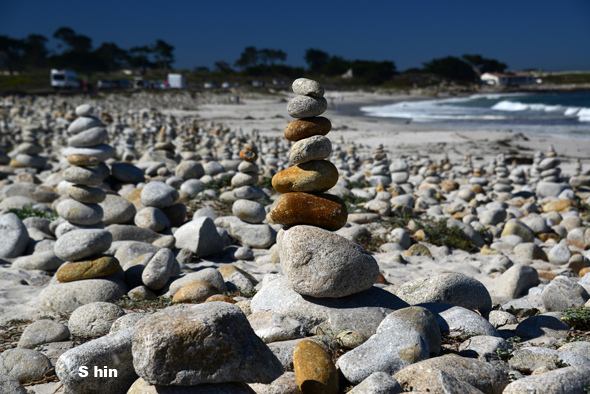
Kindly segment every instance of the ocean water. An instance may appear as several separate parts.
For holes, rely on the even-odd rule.
[[[366,116],[398,118],[406,118],[410,122],[446,129],[489,130],[511,130],[531,134],[542,134],[560,137],[583,138],[590,138],[590,91],[571,92],[490,94],[478,94],[467,97],[427,100],[405,101],[383,106],[366,106],[359,108]]]

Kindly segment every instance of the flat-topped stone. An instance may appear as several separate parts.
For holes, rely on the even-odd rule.
[[[78,225],[82,225],[86,226],[98,224],[103,219],[103,209],[97,204],[84,204],[72,199],[66,199],[57,204],[56,208],[57,214],[69,222]]]
[[[97,186],[101,184],[103,179],[102,175],[98,167],[84,166],[72,166],[63,171],[63,175],[64,179],[69,182],[76,184],[90,186]]]
[[[336,185],[339,176],[338,169],[330,162],[326,160],[315,160],[299,164],[281,171],[272,178],[272,185],[278,193],[301,192],[324,192]]]
[[[100,203],[104,201],[106,197],[106,193],[101,189],[96,187],[77,184],[68,186],[67,191],[67,196],[81,203],[90,204],[96,204]]]
[[[301,225],[310,225],[320,227],[327,230],[335,231],[343,227],[346,223],[348,215],[346,204],[338,197],[330,194],[314,194],[298,192],[282,194],[273,204],[270,211],[270,218],[276,223],[288,226]]]
[[[109,256],[101,256],[91,260],[72,262],[61,266],[55,274],[59,282],[68,282],[86,279],[89,279],[105,277],[116,273],[120,268],[119,262],[116,258]]]
[[[291,122],[284,128],[284,134],[286,139],[293,142],[316,135],[326,135],[331,131],[332,125],[329,119],[322,117],[313,117],[311,118],[303,118]]]
[[[84,154],[76,153],[72,153],[74,154],[69,154],[66,158],[69,164],[77,166],[96,166],[100,163],[96,157]]]

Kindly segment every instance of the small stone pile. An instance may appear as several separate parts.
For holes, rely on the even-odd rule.
[[[387,186],[392,183],[392,179],[389,173],[389,162],[386,154],[383,148],[383,145],[380,144],[373,154],[373,160],[372,167],[370,170],[370,175],[368,179],[372,186],[376,187],[379,185]]]
[[[539,166],[540,162],[546,157],[542,151],[536,151],[533,157],[533,162],[530,169],[529,174],[529,181],[531,184],[535,184],[539,182],[541,178],[541,175],[540,175],[542,171]]]
[[[401,185],[407,182],[410,175],[408,171],[409,167],[408,163],[406,159],[400,157],[392,162],[389,167],[391,179],[393,184],[397,185]]]
[[[76,107],[75,113],[79,116],[68,126],[67,132],[72,136],[67,140],[68,146],[61,152],[64,157],[74,154],[81,154],[95,157],[101,163],[114,156],[115,150],[110,145],[106,144],[108,137],[108,132],[103,126],[101,120],[93,115],[94,109],[91,105],[84,104]]]
[[[495,166],[496,181],[493,186],[493,190],[500,193],[503,192],[510,192],[513,190],[513,186],[511,185],[511,181],[509,177],[509,171],[506,166],[506,162],[504,154],[499,154],[496,159],[496,168]]]
[[[258,159],[257,148],[247,143],[239,153],[239,157],[243,160],[238,167],[238,172],[232,177],[231,182],[232,187],[237,188],[250,185],[256,185],[258,182],[258,173],[259,169],[256,160]],[[251,197],[255,196],[245,196],[251,198],[241,198],[236,200],[232,206],[232,213],[242,221],[253,224],[260,224],[266,217],[265,206]]]
[[[556,183],[561,181],[561,169],[559,168],[560,160],[556,156],[554,151],[551,146],[550,149],[545,158],[539,163],[539,167],[541,170],[541,177],[543,182],[552,182]]]
[[[23,132],[23,141],[11,152],[12,158],[10,161],[10,166],[17,168],[30,168],[38,170],[44,169],[47,165],[47,161],[45,157],[38,155],[43,152],[43,147],[37,142],[38,140],[35,134],[35,129],[32,128]]]

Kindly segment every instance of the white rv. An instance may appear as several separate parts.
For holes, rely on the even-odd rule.
[[[71,70],[65,70],[51,69],[50,75],[51,87],[56,88],[71,88],[76,89],[80,88],[80,81],[77,77],[75,71]]]
[[[174,89],[186,89],[186,78],[184,75],[180,74],[169,73],[168,76],[168,87]]]

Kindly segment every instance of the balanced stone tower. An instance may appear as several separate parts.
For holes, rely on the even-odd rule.
[[[105,277],[119,271],[119,261],[113,257],[100,255],[111,247],[112,234],[104,229],[103,210],[99,204],[106,198],[106,194],[99,186],[108,174],[108,170],[102,161],[108,158],[112,149],[106,142],[106,130],[101,127],[100,120],[91,116],[93,110],[91,106],[83,105],[76,108],[76,114],[81,116],[70,125],[69,131],[74,130],[76,134],[69,139],[70,145],[64,152],[73,152],[66,157],[70,166],[63,173],[64,178],[69,184],[66,191],[69,198],[60,202],[56,207],[57,213],[66,221],[57,227],[56,232],[58,239],[54,248],[56,256],[70,263],[61,267],[56,275],[59,282],[67,282]],[[96,153],[100,158],[83,153]]]
[[[332,151],[331,141],[325,136],[331,129],[331,121],[320,116],[327,108],[323,87],[316,82],[308,79],[300,78],[293,83],[293,91],[298,95],[289,102],[287,109],[290,116],[299,118],[285,127],[285,137],[293,143],[289,160],[295,165],[276,174],[272,180],[272,185],[281,195],[271,207],[270,218],[276,223],[291,227],[278,232],[277,240],[281,264],[289,286],[296,292],[304,296],[338,298],[361,292],[372,287],[379,274],[378,266],[373,257],[358,245],[332,232],[341,228],[347,223],[348,213],[345,203],[339,197],[325,193],[338,182],[338,169],[328,159]]]
[[[259,169],[256,163],[258,156],[256,148],[249,144],[245,144],[244,148],[238,154],[243,161],[238,165],[238,172],[231,178],[231,183],[234,188],[250,185],[256,185],[258,182],[258,175]],[[234,201],[232,208],[232,213],[241,220],[248,223],[255,224],[262,223],[266,216],[266,212],[263,204],[255,200],[251,198],[241,198]]]

